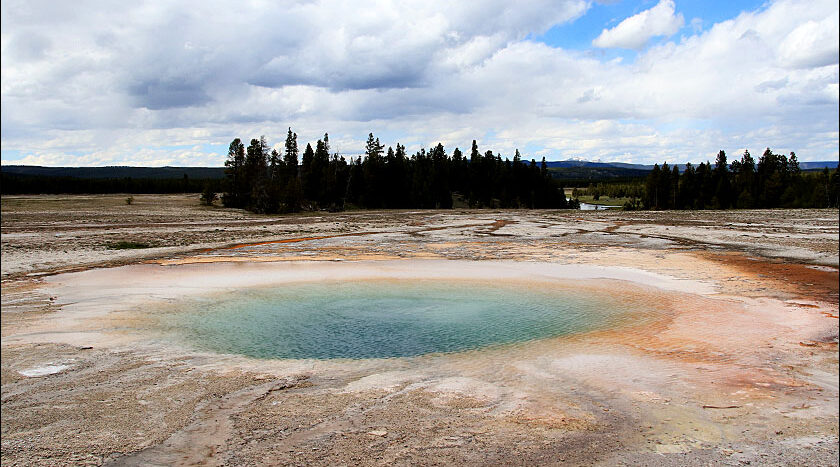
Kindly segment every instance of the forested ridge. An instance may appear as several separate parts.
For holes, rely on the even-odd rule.
[[[549,174],[545,160],[525,162],[517,149],[512,161],[488,150],[482,154],[474,140],[468,156],[455,147],[450,157],[441,143],[428,150],[424,148],[409,156],[401,143],[386,149],[371,132],[368,137],[363,155],[348,160],[336,153],[331,154],[328,134],[317,141],[314,148],[308,143],[301,155],[297,141],[297,135],[289,129],[282,153],[271,149],[265,138],[252,139],[247,147],[238,137],[231,142],[225,164],[229,187],[222,197],[223,205],[264,213],[295,212],[304,209],[342,210],[350,205],[361,208],[452,208],[456,196],[470,207],[515,208],[560,208],[577,207],[576,203],[567,201],[562,189]]]
[[[132,176],[120,176],[106,175],[98,177],[92,177],[83,173],[78,175],[60,175],[21,173],[2,167],[0,171],[0,186],[3,194],[104,194],[115,193],[148,194],[161,193],[196,193],[206,189],[221,192],[224,188],[224,176],[218,177],[211,173],[209,177],[200,173],[201,178],[191,177],[186,172],[165,174],[168,178],[157,176],[144,176],[142,170]],[[125,169],[144,169],[131,167]],[[124,171],[131,174],[131,170]]]

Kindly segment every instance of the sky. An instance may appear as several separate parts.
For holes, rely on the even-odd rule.
[[[456,147],[468,150],[474,138],[480,147],[510,158],[517,147],[525,158],[556,160],[577,159],[639,163],[712,161],[721,148],[734,160],[747,148],[756,157],[768,146],[776,153],[795,151],[800,161],[838,160],[838,5],[836,1],[746,0],[564,0],[447,2],[442,0],[372,1],[221,1],[137,2],[5,0],[0,2],[1,42],[2,164],[58,166],[222,166],[234,137],[245,141],[265,135],[271,145],[281,146],[290,126],[303,147],[329,133],[332,150],[348,156],[361,153],[370,131],[387,146],[402,143],[410,153],[442,142],[449,153]]]

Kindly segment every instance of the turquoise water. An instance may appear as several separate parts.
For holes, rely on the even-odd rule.
[[[483,282],[461,281],[425,281],[367,281],[284,284],[273,288],[248,289],[187,301],[166,317],[171,330],[195,347],[216,352],[239,354],[260,358],[324,359],[347,358],[351,359],[405,357],[442,352],[455,352],[582,332],[605,327],[639,307],[633,301],[571,288],[502,285]]]

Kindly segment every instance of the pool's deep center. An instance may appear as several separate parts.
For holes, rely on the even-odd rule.
[[[164,313],[162,320],[173,334],[193,346],[206,350],[264,358],[318,359],[407,357],[440,352],[455,352],[588,331],[608,326],[646,305],[637,299],[552,283],[538,284],[459,280],[363,280],[365,281],[287,283],[268,288],[244,289],[182,301],[173,313]]]

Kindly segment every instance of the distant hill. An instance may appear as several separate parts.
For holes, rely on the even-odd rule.
[[[155,168],[118,166],[106,167],[53,167],[2,165],[0,169],[0,192],[5,194],[110,193],[198,193],[208,187],[218,192],[222,191],[225,176],[223,167],[161,167]]]
[[[11,165],[1,165],[0,169],[5,183],[15,185],[15,188],[5,187],[2,192],[8,193],[13,189],[27,192],[38,189],[48,179],[72,179],[96,181],[112,181],[111,186],[119,180],[131,179],[135,181],[132,187],[141,181],[156,182],[144,184],[150,186],[161,186],[158,182],[166,181],[174,187],[174,183],[186,179],[193,185],[199,187],[206,181],[220,182],[225,178],[224,167],[142,167],[120,166],[90,167],[54,167]],[[634,164],[618,162],[596,162],[576,160],[546,162],[552,177],[567,183],[577,184],[608,180],[619,181],[646,177],[653,165]],[[838,166],[838,161],[820,161],[818,162],[800,162],[800,168],[805,171],[820,170],[826,167],[833,169]],[[680,171],[684,171],[686,164],[678,164]],[[93,191],[99,188],[88,187]],[[127,185],[127,190],[134,189]]]
[[[566,160],[564,161],[554,161],[546,163],[548,168],[605,168],[610,167],[648,171],[653,169],[654,165],[635,164],[618,162],[595,162],[576,160]],[[801,170],[821,170],[824,168],[835,169],[838,165],[838,161],[818,161],[814,162],[799,162]],[[681,172],[685,170],[685,164],[676,164]],[[698,164],[691,164],[696,167]],[[674,167],[670,163],[669,166]]]
[[[86,179],[128,178],[145,179],[173,179],[186,177],[197,179],[221,179],[225,177],[224,167],[143,167],[121,166],[89,167],[53,167],[14,165],[1,165],[0,171],[7,174],[54,177],[68,177]],[[645,176],[647,172],[653,169],[653,165],[636,164],[617,162],[596,162],[576,160],[547,161],[547,167],[558,173],[565,174],[563,178],[580,175],[587,179],[590,175],[600,178]],[[820,170],[826,167],[833,169],[838,166],[838,161],[819,161],[817,162],[800,162],[800,169],[805,170]],[[685,164],[677,164],[681,172],[685,169]]]
[[[833,169],[838,167],[838,161],[822,161],[818,162],[799,162],[800,169],[805,170],[821,170],[825,168]]]
[[[84,179],[107,179],[124,178],[147,179],[180,179],[185,176],[192,179],[220,179],[225,177],[224,167],[142,167],[120,166],[90,167],[53,167],[10,165],[1,165],[0,170],[6,174],[49,177],[68,177]]]
[[[549,168],[615,168],[648,171],[653,169],[653,165],[634,164],[618,162],[594,162],[579,160],[567,160],[563,161],[555,161],[546,163]],[[681,171],[685,169],[685,164],[677,164]]]
[[[645,178],[655,165],[634,164],[617,162],[595,162],[576,160],[559,161],[545,162],[553,178],[571,185],[578,185],[609,180],[614,181],[628,181],[632,179]],[[804,171],[817,171],[827,167],[833,169],[838,166],[838,161],[821,161],[819,162],[800,162],[800,168]],[[685,170],[685,164],[676,164],[681,173]]]
[[[565,181],[571,181],[576,183],[593,180],[622,179],[642,178],[647,176],[650,171],[649,169],[640,169],[620,167],[607,164],[567,166],[556,166],[552,167],[551,163],[547,163],[548,169],[553,178]]]

